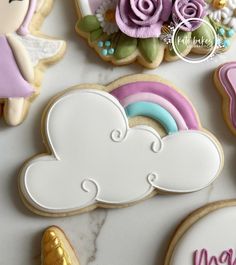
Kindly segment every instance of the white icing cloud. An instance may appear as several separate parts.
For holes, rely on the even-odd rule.
[[[183,131],[166,137],[162,139],[153,129],[145,126],[140,126],[130,129],[128,125],[128,121],[124,111],[116,99],[107,93],[94,90],[77,90],[67,92],[49,107],[45,121],[45,127],[48,144],[53,155],[41,155],[29,161],[21,171],[20,186],[23,197],[29,204],[41,212],[50,213],[64,213],[81,210],[89,206],[100,204],[122,205],[138,201],[147,197],[157,188],[163,191],[182,193],[200,190],[210,184],[217,176],[221,169],[222,159],[220,148],[214,139],[206,133],[201,131]]]

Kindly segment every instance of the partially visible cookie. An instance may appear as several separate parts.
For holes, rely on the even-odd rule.
[[[215,71],[214,80],[216,86],[223,98],[223,110],[224,116],[228,126],[232,132],[236,135],[236,61],[232,62],[229,62],[222,65]]]
[[[1,0],[0,3],[0,88],[0,115],[3,114],[5,120],[9,125],[14,126],[19,125],[27,115],[30,104],[40,92],[40,88],[43,72],[47,66],[59,60],[63,55],[65,51],[65,42],[45,35],[40,32],[40,27],[43,21],[51,10],[53,2],[52,0],[27,0],[15,1]]]
[[[183,221],[177,229],[172,239],[168,249],[164,265],[218,265],[223,264],[228,265],[232,265],[236,264],[236,247],[235,249],[236,235],[235,225],[236,219],[236,200],[228,200],[224,201],[219,201],[203,207],[194,212]]]
[[[191,53],[200,54],[202,58],[210,57],[217,51],[217,53],[224,52],[230,48],[235,35],[236,25],[234,20],[236,4],[232,1],[218,0],[211,1],[207,0],[161,0],[157,1],[145,0],[75,0],[77,10],[79,19],[76,25],[76,30],[88,43],[104,61],[111,62],[116,65],[123,65],[137,62],[148,68],[156,68],[164,61],[174,61],[187,56]]]
[[[41,248],[41,265],[79,265],[79,261],[72,246],[64,233],[60,228],[53,226],[52,226],[45,231],[42,239]]]
[[[37,214],[53,216],[66,216],[92,210],[98,207],[117,208],[128,206],[160,193],[181,194],[200,190],[211,184],[221,172],[224,161],[223,151],[220,144],[212,134],[202,128],[199,118],[190,101],[179,91],[174,86],[157,76],[147,75],[134,75],[122,78],[106,86],[94,84],[84,84],[64,91],[51,100],[46,109],[42,121],[43,138],[46,145],[46,150],[44,154],[40,154],[26,162],[20,173],[19,185],[21,198],[27,207]]]

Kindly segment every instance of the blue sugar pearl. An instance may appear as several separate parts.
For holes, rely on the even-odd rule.
[[[102,52],[102,53],[103,56],[107,56],[108,54],[108,50],[107,49],[103,49]]]
[[[228,48],[229,47],[231,43],[230,40],[226,39],[226,41],[225,39],[223,43],[224,47],[224,48]]]
[[[97,44],[99,48],[102,48],[104,45],[103,41],[99,41]]]
[[[115,51],[114,48],[112,48],[108,50],[109,55],[113,55]]]
[[[110,47],[111,45],[111,41],[106,41],[105,44],[106,47]]]
[[[229,38],[233,37],[235,33],[234,29],[231,29],[227,31],[227,37],[231,37]]]
[[[225,29],[224,28],[220,28],[218,31],[218,33],[222,36],[226,35],[225,34]]]

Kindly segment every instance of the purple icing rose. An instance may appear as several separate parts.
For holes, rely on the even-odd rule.
[[[180,28],[180,29],[184,31],[191,32],[195,30],[201,26],[202,22],[201,20],[194,20],[194,18],[199,19],[203,19],[206,15],[206,5],[205,0],[176,0],[173,7],[172,16],[173,22],[177,25],[182,24]],[[188,19],[193,19],[191,20]]]
[[[161,29],[164,22],[168,20],[171,14],[172,8],[172,0],[119,0],[116,11],[116,21],[121,31],[125,34],[131,37],[140,38],[144,38],[159,37],[161,33]]]

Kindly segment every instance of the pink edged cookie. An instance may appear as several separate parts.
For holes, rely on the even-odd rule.
[[[156,68],[164,61],[174,61],[188,56],[192,53],[198,54],[203,58],[210,58],[213,54],[224,52],[230,48],[234,38],[236,29],[236,20],[235,16],[236,0],[130,0],[75,0],[78,16],[78,21],[76,25],[76,30],[79,35],[82,36],[104,61],[111,62],[116,65],[124,65],[136,62],[148,68]]]
[[[156,76],[146,75],[135,75],[119,79],[107,86],[92,84],[81,85],[65,91],[52,99],[46,109],[42,119],[44,140],[48,151],[31,159],[21,168],[19,182],[20,194],[26,206],[35,213],[48,216],[62,216],[82,213],[99,207],[114,208],[129,206],[159,193],[174,193],[180,194],[198,191],[210,185],[221,172],[223,165],[223,154],[221,146],[214,136],[202,128],[197,114],[189,100],[169,83]]]
[[[63,231],[59,228],[55,226],[51,226],[53,227],[50,227],[44,232],[41,244],[41,265],[78,265],[80,264],[78,259],[73,248],[70,243]]]
[[[231,131],[236,135],[236,62],[230,62],[220,66],[215,72],[214,79],[216,86],[223,98],[223,111],[225,119]]]
[[[168,249],[164,265],[181,265],[185,264],[192,265],[236,265],[236,250],[235,243],[236,233],[235,229],[236,215],[236,200],[229,200],[227,201],[220,201],[212,203],[197,210],[187,217],[177,229],[172,239]]]
[[[59,60],[62,56],[65,50],[65,42],[60,40],[56,40],[42,34],[39,30],[40,25],[48,14],[52,6],[52,0],[0,0],[0,54],[0,108],[3,108],[3,113],[5,121],[10,125],[15,126],[20,124],[26,116],[31,102],[38,95],[42,77],[42,73],[46,66]]]

